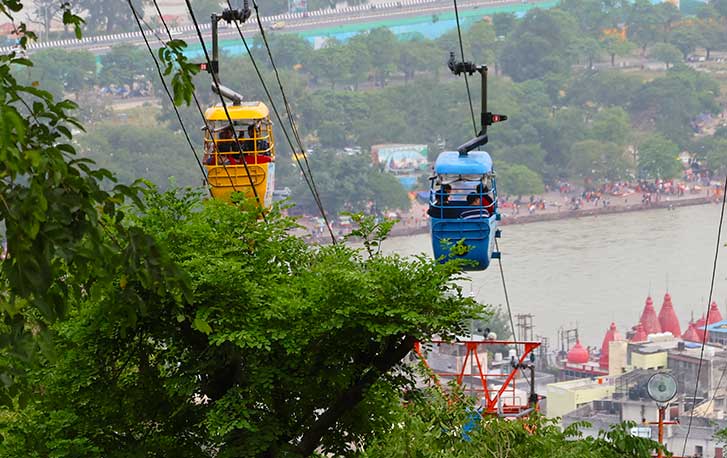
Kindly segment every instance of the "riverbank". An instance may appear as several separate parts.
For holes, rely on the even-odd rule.
[[[664,199],[657,202],[647,203],[612,205],[604,207],[583,208],[576,210],[561,210],[528,214],[503,214],[501,225],[512,225],[577,218],[623,213],[645,211],[656,209],[673,209],[673,208],[707,204],[716,202],[713,197],[701,196],[669,199]],[[428,222],[423,224],[396,224],[391,232],[391,237],[400,237],[420,234],[429,232]]]

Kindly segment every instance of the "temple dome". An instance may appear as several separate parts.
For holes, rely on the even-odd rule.
[[[567,362],[571,364],[584,364],[588,362],[590,357],[588,352],[586,348],[582,346],[578,338],[575,344],[568,352],[567,355]]]

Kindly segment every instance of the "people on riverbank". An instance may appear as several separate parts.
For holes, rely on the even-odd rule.
[[[531,220],[540,216],[546,219],[558,218],[562,212],[564,218],[576,212],[611,212],[623,208],[659,206],[668,205],[673,208],[672,202],[684,199],[693,199],[702,196],[721,203],[723,188],[721,184],[705,182],[704,177],[692,176],[687,180],[642,180],[631,182],[624,181],[607,183],[597,187],[579,188],[567,182],[559,182],[541,195],[519,196],[500,195],[498,199],[498,207],[504,221]],[[380,213],[373,207],[363,210],[368,214],[377,214],[381,217],[395,215],[399,221],[391,232],[396,235],[419,233],[428,227],[427,204],[412,199],[412,206],[408,212],[390,211]],[[329,235],[322,222],[322,218],[304,217],[299,220],[314,241],[325,241]],[[335,234],[341,236],[351,232],[350,224],[333,219],[332,226]]]

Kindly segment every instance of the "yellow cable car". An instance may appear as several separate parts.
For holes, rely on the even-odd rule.
[[[240,191],[249,199],[255,199],[255,189],[260,204],[266,208],[271,205],[274,188],[275,162],[275,147],[268,107],[264,103],[256,101],[242,102],[239,98],[226,107],[232,122],[231,126],[224,107],[219,104],[207,109],[205,115],[205,152],[203,163],[207,170],[208,180],[213,197],[230,202],[232,192]]]

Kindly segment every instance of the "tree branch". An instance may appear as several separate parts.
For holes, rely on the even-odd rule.
[[[311,456],[319,445],[322,438],[331,427],[347,412],[356,406],[363,398],[366,392],[380,377],[391,369],[403,359],[413,348],[416,339],[412,336],[407,335],[400,340],[398,345],[393,345],[377,360],[373,362],[373,367],[345,392],[322,414],[302,437],[295,449],[303,456]]]

